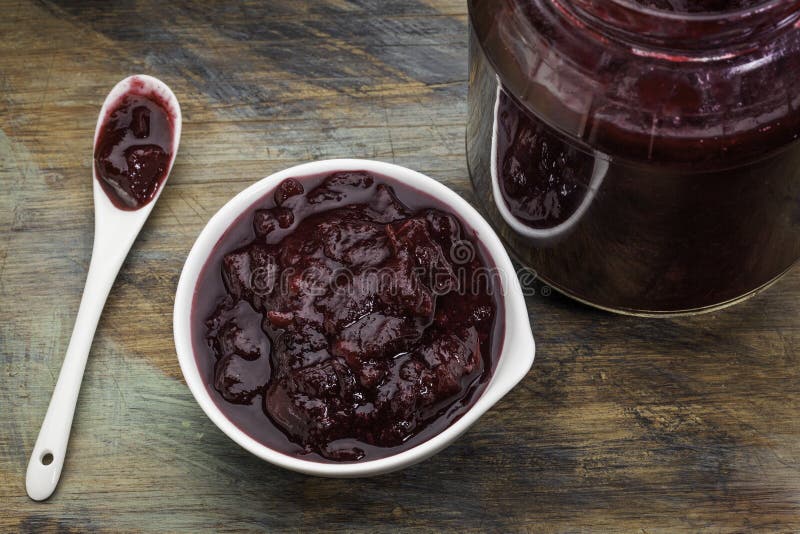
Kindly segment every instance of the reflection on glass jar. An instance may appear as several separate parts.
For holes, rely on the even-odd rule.
[[[743,299],[776,279],[800,257],[800,143],[795,142],[800,132],[800,2],[783,0],[724,2],[709,0],[602,0],[470,0],[470,81],[467,150],[472,181],[485,211],[516,257],[556,288],[589,304],[622,312],[661,314],[711,309]]]
[[[498,84],[492,129],[491,166],[492,191],[497,209],[504,221],[518,234],[530,238],[531,242],[546,245],[568,234],[588,208],[608,169],[608,161],[577,149],[568,142],[562,139],[550,128],[530,115]]]

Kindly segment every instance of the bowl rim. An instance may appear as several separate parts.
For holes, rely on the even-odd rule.
[[[306,474],[331,477],[360,477],[390,472],[418,462],[441,450],[455,440],[520,381],[525,377],[535,358],[535,345],[525,301],[514,267],[497,234],[473,206],[447,186],[423,174],[395,164],[365,159],[327,159],[296,165],[274,173],[248,186],[223,205],[210,219],[195,241],[185,261],[176,290],[173,314],[173,331],[176,350],[182,374],[195,399],[205,413],[228,437],[253,454],[276,465]],[[192,345],[191,328],[191,312],[197,280],[214,246],[237,217],[287,178],[350,170],[360,170],[381,174],[402,182],[445,203],[473,230],[498,270],[505,320],[502,349],[494,372],[482,394],[461,417],[440,433],[409,449],[384,458],[354,463],[325,463],[293,457],[264,445],[247,434],[227,418],[211,397],[201,377]]]

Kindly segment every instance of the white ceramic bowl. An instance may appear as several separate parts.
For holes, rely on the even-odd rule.
[[[525,377],[533,362],[535,347],[526,306],[516,274],[508,255],[496,234],[478,212],[455,192],[429,177],[406,168],[383,162],[354,159],[336,159],[306,163],[273,174],[248,187],[223,206],[211,219],[197,239],[186,260],[177,289],[174,308],[174,339],[181,369],[186,381],[196,400],[211,420],[234,441],[258,457],[285,468],[312,475],[334,477],[355,477],[376,475],[400,469],[423,460],[444,448],[466,431],[473,423]],[[321,463],[290,456],[274,450],[250,437],[227,418],[212,399],[202,379],[196,361],[191,338],[191,308],[196,284],[204,264],[220,238],[237,217],[286,178],[334,172],[343,170],[362,170],[391,177],[442,201],[476,232],[498,270],[505,316],[502,351],[495,370],[486,388],[468,411],[450,426],[430,439],[410,449],[385,458],[355,463]]]

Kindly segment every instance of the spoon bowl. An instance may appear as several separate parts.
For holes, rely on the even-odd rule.
[[[97,175],[97,166],[92,164],[95,219],[95,247],[98,243],[97,236],[104,233],[103,229],[107,227],[113,230],[124,228],[127,234],[132,234],[130,246],[152,210],[163,190],[172,168],[179,146],[182,124],[182,116],[179,103],[173,92],[165,83],[154,77],[146,75],[133,75],[122,80],[109,92],[100,111],[94,135],[93,147],[97,147],[103,125],[117,103],[127,94],[133,93],[143,95],[153,94],[161,100],[173,121],[173,145],[165,176],[152,199],[142,206],[134,210],[119,209],[109,197],[100,182],[101,178]],[[131,230],[135,227],[136,231]]]

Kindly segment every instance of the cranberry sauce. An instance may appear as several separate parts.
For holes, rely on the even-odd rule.
[[[728,11],[751,7],[762,2],[695,0],[642,0],[637,3],[662,9],[645,11],[633,2],[578,0],[470,0],[471,23],[467,150],[471,179],[488,219],[499,229],[512,253],[550,285],[585,302],[613,310],[659,314],[710,309],[745,297],[779,277],[800,257],[800,85],[800,2],[775,3],[727,17]],[[715,14],[692,16],[697,10]]]
[[[272,194],[257,202],[232,225],[216,246],[198,280],[192,313],[193,341],[200,370],[214,400],[227,417],[255,439],[280,452],[318,461],[350,461],[378,459],[411,448],[446,428],[472,405],[487,383],[500,352],[502,315],[498,280],[473,232],[437,201],[395,181],[363,172],[339,172],[328,175],[284,180]]]
[[[115,206],[124,210],[135,210],[147,204],[153,199],[166,176],[174,146],[174,119],[162,98],[155,94],[142,94],[135,92],[142,89],[134,85],[133,89],[112,106],[104,120],[97,138],[94,156],[95,171],[100,184]]]

